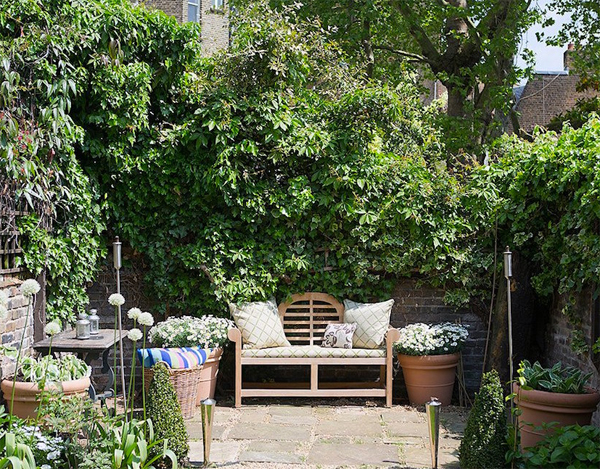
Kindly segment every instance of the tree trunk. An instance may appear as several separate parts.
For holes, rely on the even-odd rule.
[[[462,94],[460,89],[452,86],[450,87],[446,86],[448,90],[448,105],[447,114],[452,117],[465,117],[465,99]]]

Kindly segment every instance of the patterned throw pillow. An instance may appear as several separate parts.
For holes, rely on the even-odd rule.
[[[353,336],[357,326],[355,323],[350,324],[342,323],[338,323],[334,324],[328,324],[325,330],[322,342],[322,347],[331,348],[341,348],[350,349],[352,348]]]
[[[345,311],[344,318],[344,323],[356,323],[357,327],[353,339],[353,346],[356,348],[366,348],[370,349],[379,348],[383,343],[389,326],[391,310],[395,300],[391,299],[387,301],[378,303],[357,303],[350,300],[344,300]]]
[[[291,346],[285,335],[282,324],[280,320],[276,303],[274,299],[264,302],[249,302],[238,305],[229,303],[229,308],[236,325],[240,330],[243,338],[244,348],[253,349],[287,346]]]

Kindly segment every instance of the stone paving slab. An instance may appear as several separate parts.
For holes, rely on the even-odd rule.
[[[280,440],[305,441],[311,439],[311,429],[307,426],[278,425],[269,423],[265,424],[240,423],[235,425],[228,434],[228,439],[247,440]]]
[[[382,426],[378,421],[372,418],[368,419],[363,416],[350,422],[345,421],[325,420],[317,423],[315,429],[315,434],[319,436],[327,435],[328,436],[349,436],[361,438],[373,438],[382,436]]]
[[[242,451],[239,457],[240,461],[259,462],[291,463],[298,464],[305,462],[306,457],[302,453],[302,444],[290,444],[289,442],[273,441],[264,442],[262,441],[252,441],[247,444],[247,448]]]
[[[316,442],[310,451],[307,462],[311,464],[336,464],[341,466],[348,465],[374,465],[378,467],[383,467],[398,466],[399,461],[398,456],[398,448],[394,445],[379,444],[371,443],[347,445],[343,444],[332,444]]]
[[[382,407],[347,405],[312,405],[306,403],[302,406],[288,405],[247,405],[237,409],[230,406],[216,407],[210,460],[218,467],[235,469],[355,469],[400,468],[409,469],[431,467],[431,461],[426,419],[424,409],[396,406],[390,409]],[[459,469],[458,450],[467,413],[463,408],[443,408],[441,418],[442,423],[439,456],[439,469]],[[199,414],[186,422],[190,436],[190,461],[193,466],[201,466],[203,458],[201,421]]]

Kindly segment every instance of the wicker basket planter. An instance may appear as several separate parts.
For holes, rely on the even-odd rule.
[[[189,419],[193,417],[196,409],[196,404],[199,380],[200,380],[200,367],[181,369],[172,369],[166,363],[170,376],[170,380],[174,388],[181,407],[182,414],[184,419]],[[152,368],[144,368],[145,387],[147,391],[153,378],[154,372]]]

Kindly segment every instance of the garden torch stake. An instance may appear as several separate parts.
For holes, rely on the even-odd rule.
[[[428,423],[428,429],[430,444],[432,467],[433,469],[437,469],[438,465],[439,434],[440,414],[441,403],[436,397],[431,397],[431,401],[426,403],[425,407]]]
[[[124,370],[123,345],[122,336],[122,316],[121,307],[119,304],[118,309],[118,321],[119,343],[119,352],[121,375],[121,381],[123,396],[123,404],[125,409],[127,409],[127,403]],[[116,283],[117,293],[120,294],[120,269],[122,265],[121,260],[121,243],[118,236],[113,243],[113,261],[116,272]]]
[[[507,282],[508,320],[508,331],[509,375],[509,381],[512,387],[513,373],[513,352],[512,329],[512,319],[511,296],[512,259],[512,253],[507,245],[504,255],[504,271]],[[513,399],[511,399],[511,422],[513,422],[513,405],[514,407]]]

